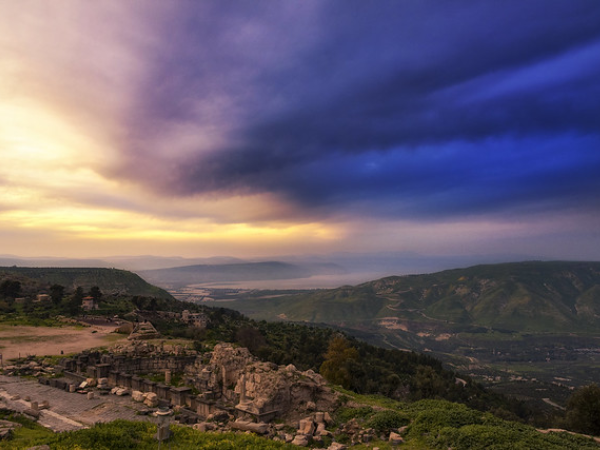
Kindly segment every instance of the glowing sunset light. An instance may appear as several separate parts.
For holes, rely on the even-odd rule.
[[[345,1],[239,2],[155,2],[107,0],[91,4],[72,0],[54,3],[0,1],[0,98],[0,253],[86,257],[119,254],[262,257],[279,254],[354,252],[409,252],[432,254],[524,254],[539,258],[600,259],[600,102],[600,9],[587,0],[459,4],[426,0],[418,3]]]

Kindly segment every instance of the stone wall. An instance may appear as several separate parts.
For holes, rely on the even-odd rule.
[[[246,349],[228,344],[217,344],[211,353],[200,355],[164,353],[161,347],[144,347],[147,351],[141,354],[141,347],[136,345],[132,351],[116,354],[86,353],[61,362],[64,371],[69,371],[77,375],[104,381],[109,388],[120,388],[120,393],[153,393],[162,404],[189,409],[202,418],[221,411],[254,420],[265,421],[292,414],[304,414],[318,410],[328,410],[335,400],[336,395],[320,375],[312,371],[301,372],[291,365],[286,367],[259,361]],[[156,383],[139,375],[144,374],[154,374],[165,373],[165,384]],[[182,373],[184,387],[171,387],[170,380],[172,373]],[[192,391],[201,393],[196,395]]]

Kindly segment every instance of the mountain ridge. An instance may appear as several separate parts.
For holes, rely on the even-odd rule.
[[[423,327],[434,330],[459,329],[470,326],[517,331],[581,331],[581,327],[592,329],[600,326],[600,262],[531,261],[527,262],[478,265],[463,269],[452,269],[431,274],[391,276],[353,286],[348,286],[270,300],[277,316],[283,315],[290,320],[362,326],[367,322],[395,318],[406,328],[421,331]],[[269,300],[252,300],[252,311],[263,310]],[[239,301],[235,304],[245,313],[244,301]]]
[[[79,267],[65,268],[61,267],[57,268],[47,267],[43,268],[21,267],[0,267],[0,279],[6,279],[17,278],[25,289],[33,292],[47,290],[51,284],[61,285],[69,290],[73,290],[78,287],[88,290],[94,286],[99,287],[105,294],[136,295],[172,299],[172,295],[158,287],[152,285],[133,272],[118,269],[100,268],[83,268]]]

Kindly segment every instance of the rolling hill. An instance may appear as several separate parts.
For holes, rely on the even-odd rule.
[[[432,274],[387,277],[352,287],[348,286],[289,297],[236,302],[235,306],[244,312],[263,318],[285,317],[289,320],[315,322],[358,327],[395,323],[400,330],[458,331],[473,327],[519,332],[545,332],[595,330],[600,326],[600,262],[525,262],[476,266],[464,269],[449,270]]]
[[[529,262],[483,265],[422,275],[392,276],[358,285],[285,296],[259,298],[252,296],[226,304],[258,320],[284,320],[313,323],[322,323],[343,328],[373,344],[401,349],[429,352],[460,371],[466,372],[479,379],[506,385],[513,393],[516,379],[522,382],[521,398],[550,397],[561,403],[568,395],[568,389],[597,381],[600,376],[600,262],[540,262]]]
[[[59,284],[70,290],[80,287],[87,291],[94,286],[98,286],[103,293],[110,294],[134,295],[163,298],[173,298],[169,293],[148,283],[135,273],[117,269],[97,268],[44,268],[22,267],[0,267],[0,280],[9,278],[20,281],[25,291],[30,290],[35,291],[46,288],[53,284]]]

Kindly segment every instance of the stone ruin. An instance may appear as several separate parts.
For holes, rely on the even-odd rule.
[[[150,322],[145,321],[143,322],[139,322],[135,324],[131,333],[128,337],[129,340],[138,339],[155,339],[160,337],[160,334]]]
[[[300,371],[292,365],[284,366],[259,361],[245,348],[235,347],[230,344],[217,344],[211,352],[201,354],[177,347],[167,350],[164,345],[156,345],[143,341],[134,341],[130,345],[117,347],[112,353],[84,352],[73,358],[63,358],[55,370],[30,360],[10,368],[11,373],[21,374],[25,371],[37,375],[39,383],[63,390],[87,394],[89,399],[99,395],[128,395],[143,408],[137,411],[146,414],[159,407],[168,406],[178,411],[176,418],[181,424],[188,424],[201,431],[230,431],[251,432],[300,446],[306,446],[312,443],[329,443],[330,450],[342,450],[347,447],[335,441],[335,437],[327,428],[334,424],[330,414],[339,404],[339,398],[320,375],[311,370]],[[365,429],[353,419],[338,428],[336,433],[343,433],[355,444],[366,444],[378,435],[371,429]],[[394,446],[402,443],[400,434],[390,433],[388,442]],[[149,375],[164,374],[164,382],[153,381]],[[171,382],[176,374],[179,387]]]
[[[199,408],[199,414],[206,415],[223,406],[234,409],[235,416],[259,422],[267,422],[279,417],[294,419],[318,410],[329,410],[337,397],[323,378],[312,370],[301,372],[292,365],[284,367],[271,363],[258,361],[246,348],[237,348],[227,344],[216,344],[209,361],[199,357],[194,364],[186,368],[185,383],[201,392],[198,401],[202,404]]]
[[[337,397],[321,376],[313,371],[300,371],[292,365],[284,366],[259,361],[245,348],[235,347],[229,344],[217,344],[211,352],[202,354],[177,348],[167,352],[162,345],[153,345],[146,342],[133,342],[130,346],[118,348],[114,353],[85,352],[74,358],[61,359],[60,366],[67,381],[63,381],[41,377],[39,382],[67,390],[81,392],[81,386],[85,383],[87,388],[94,388],[117,395],[131,395],[134,401],[142,402],[149,407],[168,406],[178,409],[183,420],[194,422],[212,421],[216,423],[229,423],[231,428],[262,433],[275,418],[295,422],[308,416],[331,410]],[[165,374],[165,383],[152,381],[147,375]],[[181,375],[181,385],[177,387],[171,385],[172,374]]]

